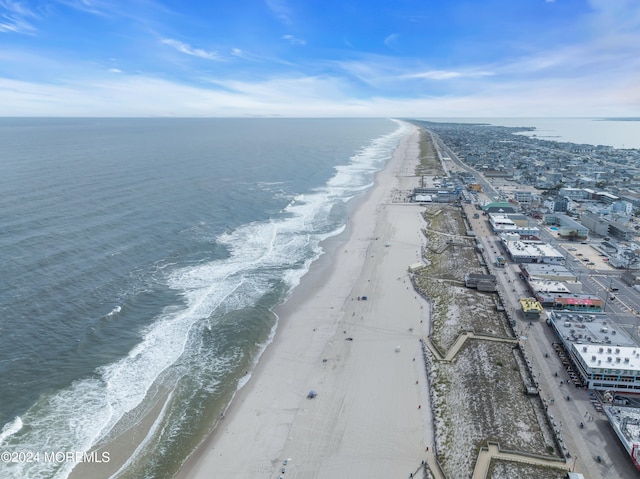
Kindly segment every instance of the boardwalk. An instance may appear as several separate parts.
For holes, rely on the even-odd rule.
[[[516,452],[508,451],[501,451],[499,445],[495,443],[488,443],[486,447],[482,447],[478,456],[472,477],[472,479],[486,479],[492,459],[530,464],[540,466],[562,469],[567,471],[570,470],[570,465],[564,460],[560,459],[548,458],[527,454],[520,454]]]
[[[460,334],[452,346],[443,357],[442,353],[439,350],[432,342],[430,338],[426,338],[424,341],[432,354],[438,361],[444,361],[449,362],[453,360],[456,356],[466,341],[472,339],[489,341],[502,342],[517,344],[517,340],[512,338],[498,337],[483,335],[479,335],[469,331],[465,331]]]

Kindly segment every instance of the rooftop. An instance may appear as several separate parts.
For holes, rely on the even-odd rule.
[[[566,342],[579,345],[578,352],[587,354],[587,365],[590,361],[591,355],[604,355],[606,359],[610,347],[615,356],[615,348],[629,348],[640,353],[640,347],[615,324],[611,321],[606,313],[594,313],[584,314],[554,310],[551,314],[551,319],[555,324],[557,330]],[[584,351],[582,345],[593,346],[596,350],[588,349]],[[629,356],[631,361],[632,351],[625,351]],[[617,354],[621,357],[622,350]],[[640,367],[640,360],[636,364]],[[603,351],[599,352],[601,346]]]
[[[627,407],[605,406],[604,410],[611,425],[629,454],[631,454],[634,444],[640,444],[640,409]]]
[[[508,249],[512,256],[536,257],[551,257],[564,259],[563,255],[551,245],[542,242],[526,241],[504,241],[505,247]]]
[[[633,346],[587,345],[574,343],[573,346],[577,355],[581,357],[583,364],[587,366],[594,372],[600,370],[606,374],[620,373],[621,371],[636,371],[640,370],[640,348]]]

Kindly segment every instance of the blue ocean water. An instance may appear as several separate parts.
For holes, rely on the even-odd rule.
[[[0,119],[0,447],[5,452],[86,451],[109,440],[141,419],[151,398],[169,398],[157,422],[125,468],[125,477],[170,477],[211,427],[270,339],[278,320],[273,312],[322,252],[321,242],[345,229],[349,200],[371,187],[374,173],[383,166],[409,125],[382,119]],[[38,462],[0,464],[0,478],[63,478],[69,475],[74,462]]]

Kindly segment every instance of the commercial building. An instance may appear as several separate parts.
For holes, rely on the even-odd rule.
[[[514,205],[508,202],[491,202],[493,203],[488,203],[482,206],[482,210],[487,214],[492,213],[498,213],[502,214],[505,213],[515,213],[516,209]]]
[[[567,296],[571,294],[571,292],[565,282],[531,278],[526,282],[533,296],[544,306],[551,306],[554,304],[557,297],[565,295]]]
[[[521,298],[520,302],[523,314],[525,319],[539,319],[540,315],[544,312],[542,305],[534,298]]]
[[[635,467],[640,471],[640,409],[629,407],[605,406],[603,409],[612,428],[625,449],[630,456]]]
[[[480,291],[491,292],[496,292],[497,277],[493,275],[489,275],[474,273],[470,273],[465,276],[465,284],[467,288],[474,288]]]
[[[580,376],[582,384],[591,389],[615,392],[640,392],[640,346],[620,329],[603,313],[580,314],[564,311],[555,311],[550,311],[548,320],[549,324],[555,331],[562,347],[566,352],[576,372]]]
[[[531,237],[539,238],[540,234],[540,229],[536,226],[528,226],[526,216],[524,226],[521,221],[517,222],[510,216],[523,216],[521,215],[490,214],[489,219],[492,229],[498,236],[509,233],[528,238]]]
[[[559,265],[563,264],[565,260],[564,256],[552,246],[541,241],[531,240],[522,240],[512,241],[505,237],[501,237],[502,243],[504,249],[515,263],[541,263]]]
[[[532,263],[524,263],[519,265],[521,277],[526,280],[535,279],[569,282],[578,284],[576,275],[564,265],[555,265]],[[573,292],[578,292],[582,289],[574,288],[570,288]]]
[[[599,296],[584,294],[578,295],[561,295],[556,297],[553,304],[553,308],[557,310],[563,310],[588,313],[593,312],[602,312],[604,308],[604,302]]]
[[[431,202],[446,203],[453,202],[459,199],[460,189],[451,187],[416,187],[413,192],[412,199],[415,202]]]

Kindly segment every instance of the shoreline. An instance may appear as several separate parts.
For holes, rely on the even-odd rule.
[[[420,465],[426,447],[433,442],[424,369],[419,343],[428,315],[424,302],[414,292],[408,278],[407,267],[418,259],[423,240],[420,231],[420,206],[390,202],[393,192],[418,186],[414,171],[419,155],[419,128],[413,127],[400,141],[385,168],[376,174],[375,184],[353,207],[345,238],[337,237],[336,242],[312,267],[286,301],[275,310],[280,319],[275,337],[258,362],[247,384],[238,391],[217,426],[188,459],[175,477],[180,479],[210,477],[212,473],[226,477],[277,477],[283,467],[303,477],[334,477],[339,470],[341,477],[390,477],[400,466],[410,474]],[[319,393],[316,399],[305,398],[312,388]]]

